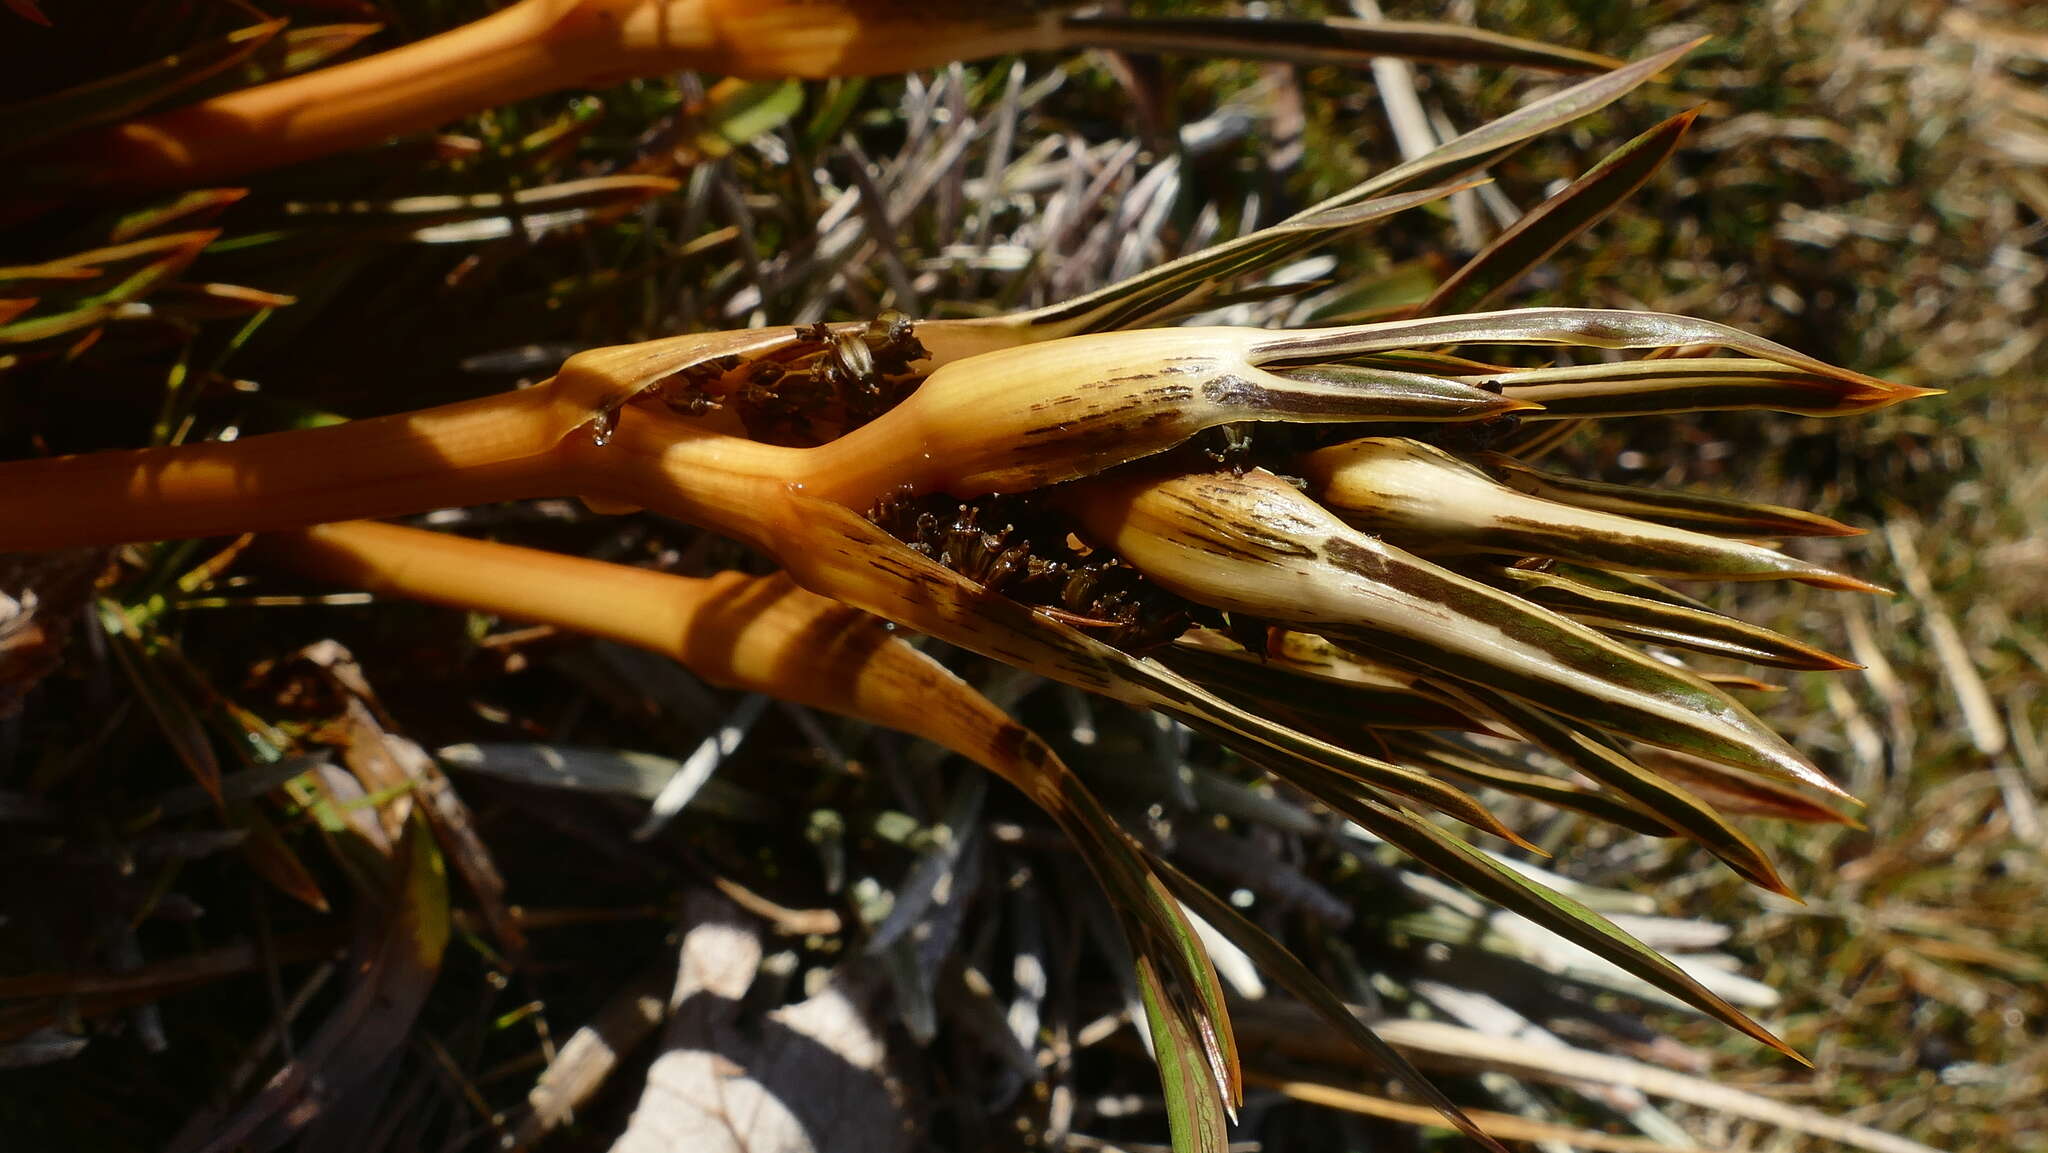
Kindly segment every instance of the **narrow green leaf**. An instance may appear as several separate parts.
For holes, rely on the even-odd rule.
[[[1646,576],[1633,573],[1559,562],[1551,568],[1554,573],[1589,587],[1688,608],[1712,611],[1707,603]]]
[[[1136,326],[1195,308],[1218,291],[1222,280],[1266,267],[1283,258],[1327,242],[1391,211],[1438,199],[1455,189],[1447,185],[1512,152],[1531,138],[1598,110],[1639,86],[1704,41],[1680,45],[1591,78],[1481,126],[1420,157],[1398,165],[1277,224],[1148,271],[1123,282],[1023,316],[994,321],[960,322],[987,330],[974,343],[976,347],[991,347],[1117,326]],[[1397,195],[1435,183],[1447,186],[1413,193],[1414,200]]]
[[[727,151],[773,131],[792,120],[802,108],[805,96],[804,85],[794,80],[742,82],[729,89],[722,85],[713,92],[713,100],[704,115],[707,130],[715,135]]]
[[[1472,184],[1467,182],[1359,201],[1303,215],[1148,269],[1120,282],[1038,310],[989,322],[1029,332],[1019,339],[1035,340],[1086,332],[1142,326],[1214,304],[1228,280],[1267,268],[1288,254],[1327,243],[1394,214],[1431,203]]]
[[[153,718],[176,756],[217,807],[222,803],[220,761],[202,722],[190,703],[153,660],[122,606],[112,601],[102,601],[101,612],[116,661]]]
[[[239,188],[219,188],[188,191],[168,203],[135,211],[122,216],[110,232],[109,240],[117,245],[138,239],[173,223],[193,224],[202,222],[246,197],[248,189]]]
[[[1523,67],[1560,72],[1602,72],[1622,65],[1610,57],[1449,23],[1362,20],[1342,17],[1314,20],[1215,18],[1136,18],[1100,15],[1067,17],[1063,23],[1067,41],[1072,45],[1141,53],[1178,53],[1280,60],[1309,65],[1361,65],[1379,57]]]
[[[1503,157],[1533,137],[1594,112],[1635,89],[1706,41],[1704,37],[1660,52],[1589,79],[1480,126],[1415,159],[1407,161],[1309,209],[1303,215],[1426,183],[1445,180],[1473,171]]]
[[[1136,975],[1161,1079],[1174,1153],[1227,1153],[1229,1120],[1224,1101],[1203,1054],[1205,1047],[1198,1028],[1183,1007],[1174,1000],[1148,958],[1141,954],[1135,958]]]
[[[1363,797],[1344,814],[1370,832],[1477,895],[1584,948],[1718,1020],[1804,1064],[1810,1064],[1790,1046],[1656,952],[1584,905],[1503,865],[1410,812]]]
[[[622,212],[677,189],[680,183],[671,177],[629,174],[586,178],[519,190],[510,194],[410,196],[376,201],[289,203],[283,209],[288,222],[295,227],[358,228],[423,243],[456,243],[490,239],[512,234],[518,216],[533,232],[562,227],[599,215]]]
[[[1695,109],[1675,116],[1621,146],[1574,182],[1520,218],[1444,282],[1418,312],[1424,316],[1473,311],[1595,224],[1643,186],[1670,157],[1699,113]]]
[[[1275,938],[1166,861],[1154,857],[1154,870],[1175,895],[1250,957],[1255,965],[1309,1006],[1356,1045],[1369,1058],[1442,1115],[1451,1125],[1485,1148],[1501,1153],[1507,1151],[1473,1122],[1460,1107],[1400,1053],[1359,1020],[1344,1001]]]
[[[1203,1060],[1227,1102],[1234,1105],[1242,1099],[1242,1077],[1226,1000],[1211,959],[1183,911],[1152,870],[1150,859],[1063,761],[1035,735],[1020,726],[1002,742],[1011,755],[990,767],[1004,770],[1014,784],[1055,820],[1104,889],[1122,924],[1133,953],[1148,965],[1166,991],[1175,991],[1192,1033],[1201,1043]]]
[[[160,236],[79,254],[41,266],[0,270],[0,281],[13,279],[45,282],[44,301],[63,310],[0,325],[0,345],[30,343],[102,324],[118,306],[142,297],[186,269],[218,232],[211,229]]]
[[[1230,698],[1254,703],[1263,711],[1278,707],[1331,724],[1380,728],[1462,729],[1472,727],[1471,719],[1451,705],[1411,684],[1375,683],[1336,674],[1330,663],[1339,658],[1333,646],[1322,670],[1285,655],[1264,656],[1223,648],[1212,636],[1195,635],[1182,638],[1156,657],[1179,674]],[[1288,633],[1318,642],[1322,639]]]

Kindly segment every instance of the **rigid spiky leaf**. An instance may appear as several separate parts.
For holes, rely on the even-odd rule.
[[[1544,556],[1659,576],[1739,580],[1792,579],[1822,587],[1874,591],[1875,586],[1764,547],[1546,500],[1510,488],[1441,449],[1405,438],[1366,438],[1308,454],[1299,464],[1320,500],[1350,523],[1413,550],[1434,554],[1476,551]]]
[[[1547,418],[1617,417],[1711,411],[1765,410],[1824,417],[1862,414],[1918,397],[1936,394],[1940,391],[1896,385],[1837,371],[1819,373],[1800,366],[1734,358],[1682,358],[1538,369],[1501,375],[1496,381],[1507,393],[1545,405]]]
[[[1290,631],[1281,632],[1271,653],[1249,653],[1214,631],[1194,629],[1158,656],[1166,665],[1225,696],[1318,719],[1328,725],[1391,728],[1463,729],[1474,726],[1469,717],[1411,677],[1383,672],[1340,652],[1321,637]]]
[[[1211,304],[1232,276],[1272,267],[1283,256],[1331,241],[1398,212],[1427,204],[1481,182],[1469,181],[1352,202],[1300,215],[1155,267],[1113,285],[1018,316],[939,323],[966,332],[984,332],[984,340],[1014,343],[1149,324]]]
[[[1324,362],[1452,344],[1555,345],[1611,349],[1731,349],[1757,361],[1734,360],[1768,376],[1784,371],[1827,391],[1833,406],[1791,410],[1827,415],[1866,411],[1928,394],[1929,390],[1894,384],[1834,366],[1770,340],[1715,322],[1663,313],[1569,308],[1531,308],[1295,332],[1276,336],[1256,352],[1262,362]],[[1599,393],[1603,381],[1620,380],[1619,390],[1626,391],[1630,380],[1685,372],[1688,361],[1676,358],[1525,371],[1504,371],[1467,361],[1473,371],[1507,394],[1546,405],[1545,418],[1573,418],[1604,413],[1560,410],[1551,405],[1553,393],[1545,384],[1561,377],[1578,382],[1555,393],[1564,398]],[[1626,408],[1627,412],[1691,411],[1689,407],[1661,408],[1654,405]]]
[[[218,234],[218,230],[197,230],[159,236],[83,252],[40,265],[0,269],[0,282],[17,281],[38,284],[43,315],[31,316],[0,327],[0,345],[33,342],[103,324],[119,305],[138,299],[185,270]]]
[[[1465,784],[1490,787],[1512,795],[1525,797],[1562,809],[1578,812],[1650,837],[1669,837],[1675,834],[1667,824],[1620,796],[1580,787],[1521,767],[1520,759],[1510,763],[1463,744],[1453,744],[1431,734],[1395,734],[1388,738],[1395,758]]]
[[[1499,1153],[1507,1152],[1471,1120],[1462,1109],[1401,1054],[1356,1017],[1342,999],[1277,940],[1231,906],[1162,859],[1154,858],[1154,869],[1171,891],[1251,958],[1258,967],[1307,1004],[1374,1061],[1434,1108],[1452,1125],[1483,1146]]]
[[[1650,772],[1604,742],[1575,730],[1560,720],[1505,696],[1466,686],[1454,689],[1578,772],[1628,798],[1656,816],[1668,829],[1701,845],[1754,884],[1784,896],[1794,896],[1764,852],[1698,797]]]
[[[1839,671],[1861,667],[1847,660],[1764,627],[1707,610],[1601,589],[1551,573],[1525,568],[1505,568],[1486,578],[1528,599],[1610,633],[1652,643],[1682,647],[1717,656],[1792,669]]]
[[[1698,114],[1695,109],[1673,117],[1623,145],[1576,181],[1524,215],[1450,277],[1417,311],[1420,316],[1472,311],[1508,287],[1566,243],[1596,223],[1637,190],[1667,161]]]
[[[1636,750],[1635,760],[1663,776],[1688,786],[1727,813],[1818,824],[1838,824],[1861,828],[1861,823],[1790,787],[1669,750],[1643,748]]]
[[[1446,877],[1486,899],[1585,948],[1690,1005],[1798,1061],[1808,1063],[1783,1041],[1653,950],[1586,906],[1500,863],[1409,812],[1363,797],[1338,812]]]
[[[510,194],[408,196],[383,200],[336,203],[293,202],[284,206],[285,215],[294,226],[362,229],[370,234],[425,243],[465,243],[504,237],[523,227],[531,236],[599,217],[621,213],[678,188],[680,182],[670,177],[624,174],[586,178],[519,190]]]
[[[1710,534],[1744,537],[1836,537],[1861,535],[1862,530],[1805,510],[1695,493],[1658,490],[1582,479],[1538,470],[1503,453],[1478,453],[1471,459],[1511,488],[1558,502]]]
[[[1114,549],[1154,581],[1192,600],[1228,611],[1299,624],[1333,638],[1361,641],[1400,662],[1528,700],[1592,726],[1839,793],[1837,789],[1778,736],[1722,692],[1575,622],[1447,570],[1354,529],[1265,470],[1177,475],[1141,471],[1093,481],[1065,501],[1096,541]]]
[[[1415,419],[1478,419],[1516,409],[1520,404],[1452,380],[1367,372],[1266,372],[1252,351],[1269,339],[1261,330],[1214,327],[1099,333],[987,353],[940,367],[908,400],[885,416],[815,450],[803,483],[813,491],[855,507],[866,507],[890,491],[943,491],[965,496],[1024,491],[1071,480],[1171,448],[1204,429],[1242,421],[1329,423]]]

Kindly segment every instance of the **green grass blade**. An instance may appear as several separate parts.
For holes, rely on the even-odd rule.
[[[1034,340],[1125,327],[1137,327],[1214,303],[1226,281],[1269,267],[1286,255],[1327,243],[1394,214],[1434,202],[1475,183],[1465,182],[1350,203],[1295,218],[1162,264],[1117,283],[1047,307],[1001,320],[1002,325],[1028,330],[1019,340]]]

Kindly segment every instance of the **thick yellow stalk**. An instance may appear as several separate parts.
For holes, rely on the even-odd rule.
[[[87,544],[208,536],[550,495],[551,455],[562,433],[544,391],[532,390],[416,412],[238,440],[0,463],[0,549],[45,549]]]
[[[326,525],[265,539],[263,550],[322,578],[386,594],[551,625],[661,653],[720,686],[762,693],[920,736],[981,763],[1045,803],[1053,798],[1015,762],[1030,735],[949,671],[890,632],[873,616],[799,588],[787,577],[726,573],[699,579],[393,525],[358,521]]]
[[[628,78],[689,69],[740,76],[824,76],[899,72],[965,58],[1054,46],[1058,25],[1016,5],[918,4],[895,0],[522,0],[480,21],[369,57],[223,95],[180,109],[81,135],[35,162],[40,178],[53,182],[136,188],[208,183],[431,129],[479,110],[565,88],[602,87]]]

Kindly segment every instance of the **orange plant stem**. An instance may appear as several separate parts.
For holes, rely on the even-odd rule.
[[[559,466],[554,454],[562,435],[540,388],[415,412],[238,440],[0,463],[0,551],[219,535],[558,494]]]
[[[1031,25],[997,5],[988,9],[953,3],[950,20],[920,4],[848,0],[522,0],[492,15],[436,36],[343,64],[229,93],[179,109],[75,136],[34,161],[38,182],[138,188],[214,182],[429,130],[484,109],[566,88],[605,86],[625,79],[687,69],[747,76],[875,74],[935,65],[953,59],[1050,46],[1055,24],[1039,20],[1043,34],[1018,36]]]
[[[893,634],[874,616],[799,588],[785,575],[762,577],[727,572],[704,580],[405,527],[359,521],[326,525],[263,539],[261,551],[307,573],[370,591],[542,623],[654,651],[673,659],[717,685],[763,693],[920,736],[988,767],[1044,804],[1058,799],[1043,777],[1045,768],[1017,761],[1036,739],[955,675]]]
[[[554,46],[545,35],[557,17],[576,6],[573,0],[525,0],[488,17],[436,36],[354,61],[229,93],[193,105],[74,137],[38,165],[52,182],[111,182],[131,188],[216,181],[432,129],[475,110],[539,94],[555,86],[559,69]]]

